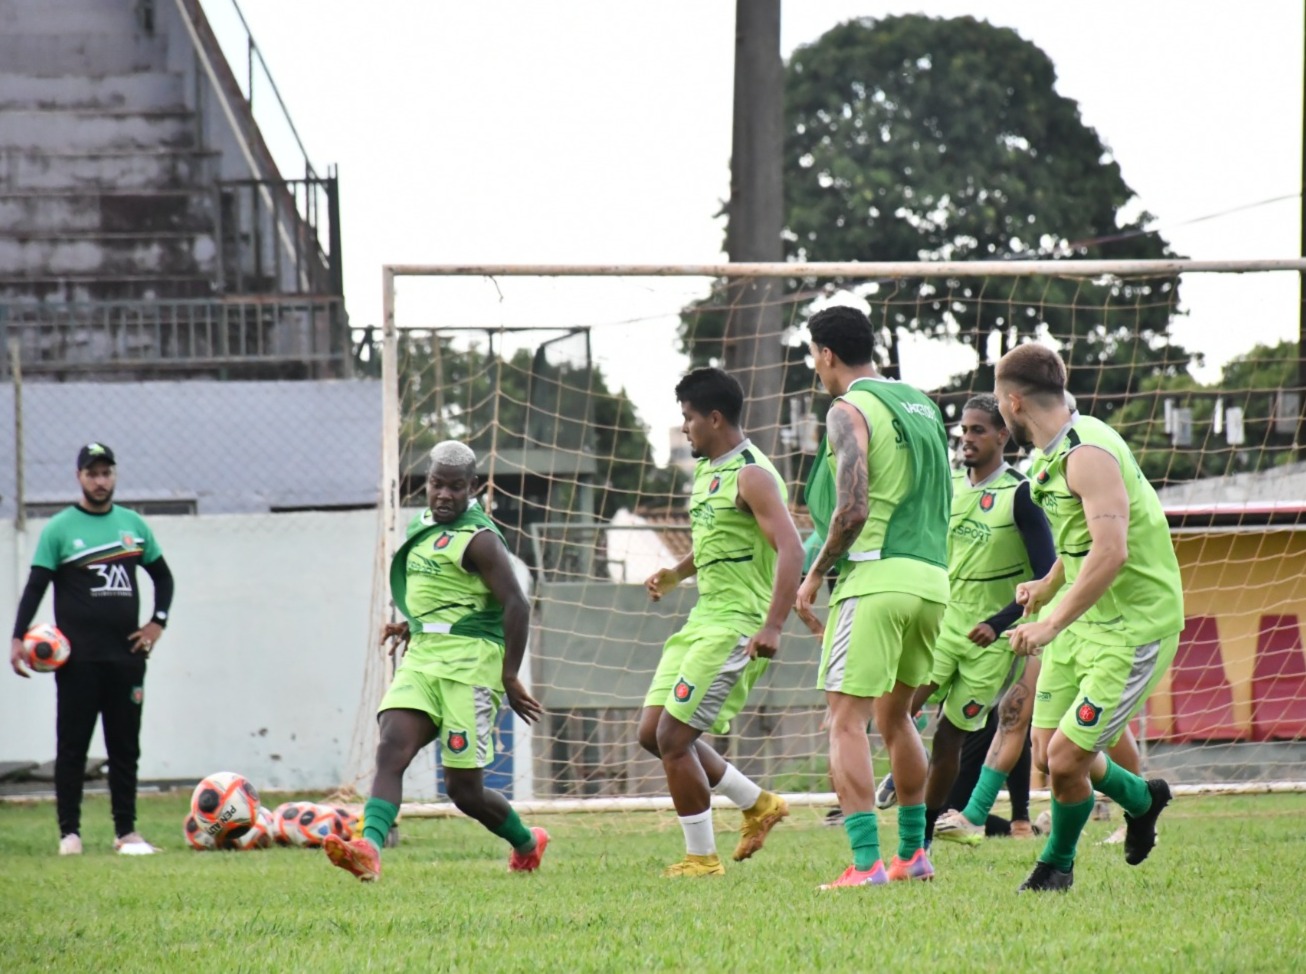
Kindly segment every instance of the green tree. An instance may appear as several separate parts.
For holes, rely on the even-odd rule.
[[[970,18],[940,19],[909,15],[849,21],[795,51],[786,68],[785,217],[787,257],[803,261],[926,261],[1047,257],[1143,259],[1174,256],[1160,235],[1143,232],[1150,216],[1124,216],[1134,195],[1097,132],[1082,121],[1077,104],[1055,91],[1056,72],[1046,53],[1013,31]],[[979,368],[957,379],[957,389],[991,388],[995,359],[1022,338],[1049,333],[1060,342],[1071,369],[1070,387],[1079,395],[1097,398],[1095,412],[1109,412],[1150,375],[1183,375],[1191,356],[1166,337],[1178,300],[1178,279],[1088,281],[1065,278],[959,278],[845,282],[867,298],[881,336],[882,364],[893,375],[903,331],[959,340],[974,348]],[[682,315],[681,342],[697,363],[721,359],[722,337],[729,334],[730,308],[716,295]],[[786,390],[810,387],[800,347],[789,353]],[[831,282],[794,279],[788,282],[797,313],[817,287]]]
[[[1146,477],[1158,486],[1212,476],[1261,470],[1293,460],[1291,432],[1277,432],[1274,419],[1282,391],[1296,389],[1296,342],[1284,341],[1275,346],[1258,345],[1226,364],[1220,381],[1205,387],[1189,376],[1154,376],[1146,380],[1137,394],[1112,416],[1112,422],[1129,443]],[[1230,445],[1227,430],[1215,431],[1216,408],[1223,410],[1222,422],[1231,408],[1242,409],[1244,443]],[[1191,420],[1190,444],[1176,444],[1174,433],[1166,430],[1166,402],[1186,420]]]

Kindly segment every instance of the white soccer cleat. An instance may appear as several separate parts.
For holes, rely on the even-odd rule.
[[[972,824],[960,811],[949,810],[937,818],[934,829],[934,837],[939,840],[971,845],[981,844],[985,836],[984,826]]]
[[[60,840],[58,850],[58,854],[62,856],[75,855],[81,855],[83,851],[82,843],[78,834],[73,833],[63,836]]]

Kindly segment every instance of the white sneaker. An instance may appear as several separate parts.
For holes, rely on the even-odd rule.
[[[972,824],[959,810],[949,810],[941,815],[936,821],[934,829],[934,837],[939,840],[972,845],[981,844],[985,836],[984,826]]]
[[[117,838],[114,843],[114,850],[121,855],[149,855],[159,852],[158,848],[150,844],[138,832],[133,832],[127,835]]]
[[[74,855],[80,855],[83,851],[81,840],[78,834],[73,833],[64,836],[60,839],[58,851],[59,855],[63,856]]]
[[[1106,838],[1100,844],[1111,845],[1120,844],[1125,841],[1127,828],[1125,825],[1121,825]]]

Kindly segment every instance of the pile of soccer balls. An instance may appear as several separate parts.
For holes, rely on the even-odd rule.
[[[232,772],[218,772],[203,779],[195,788],[183,830],[187,843],[196,850],[224,850],[243,851],[265,849],[274,844],[308,848],[321,846],[327,836],[333,834],[346,839],[354,837],[361,827],[358,816],[344,808],[309,802],[287,802],[272,810],[261,804],[256,788],[242,775]]]

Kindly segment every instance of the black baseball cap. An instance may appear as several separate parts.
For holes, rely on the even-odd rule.
[[[116,465],[114,453],[108,446],[97,442],[93,442],[84,446],[79,450],[77,458],[77,467],[78,471],[86,469],[96,462],[102,461],[112,465]]]

